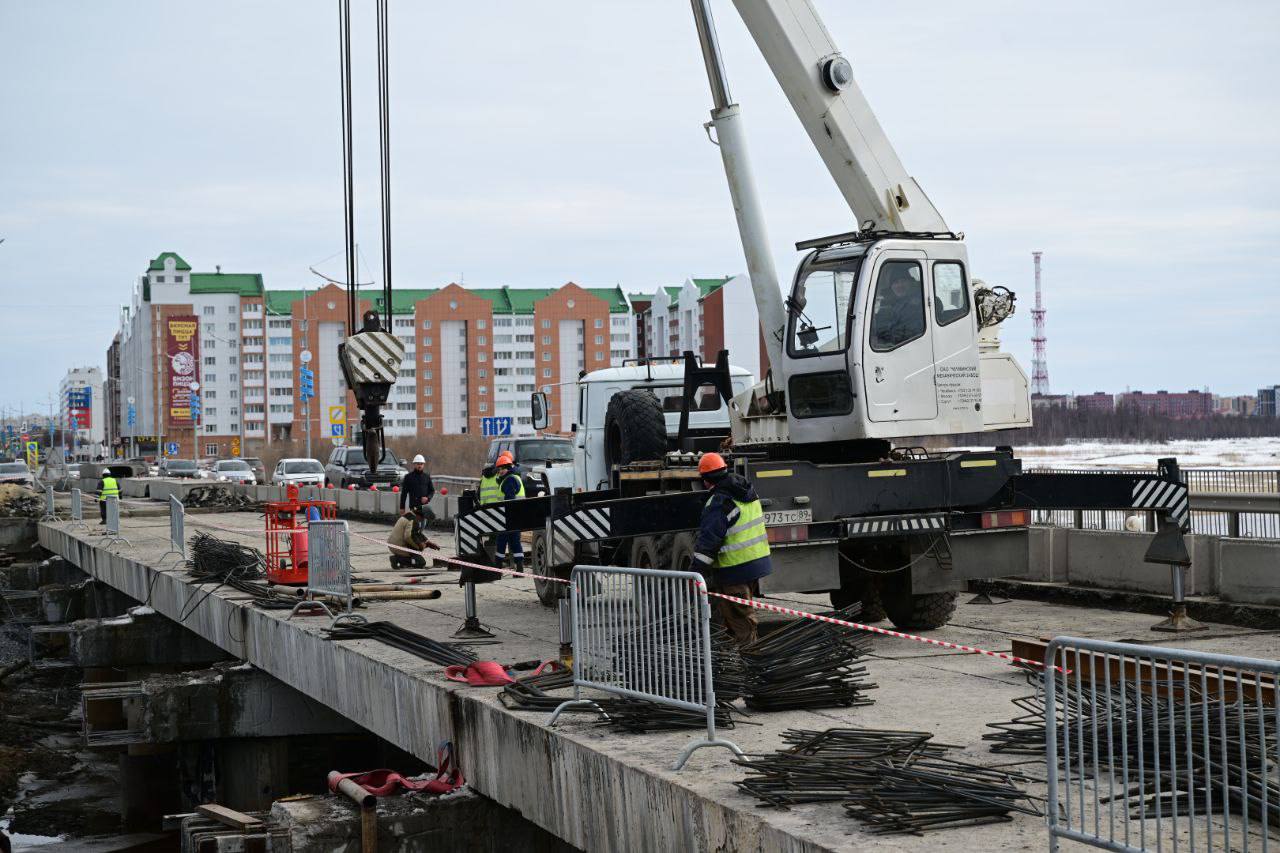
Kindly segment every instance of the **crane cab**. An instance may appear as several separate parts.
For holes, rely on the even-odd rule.
[[[966,247],[956,235],[859,236],[836,245],[799,244],[812,249],[797,269],[788,303],[784,347],[785,400],[788,442],[808,445],[844,441],[977,432],[994,428],[984,414],[985,396],[1023,395],[1027,402],[1012,408],[1030,414],[1025,375],[1015,364],[1012,383],[1002,368],[1000,383],[984,383],[978,300],[969,273]]]

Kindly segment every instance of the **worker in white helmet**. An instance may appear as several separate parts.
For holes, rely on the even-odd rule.
[[[421,510],[428,521],[431,515],[426,508],[435,492],[432,480],[426,469],[426,459],[422,454],[418,454],[412,460],[413,470],[406,475],[400,485],[400,511],[406,515],[415,510]]]

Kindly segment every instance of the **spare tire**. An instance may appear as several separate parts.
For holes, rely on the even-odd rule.
[[[646,390],[633,389],[615,393],[608,403],[605,420],[605,452],[607,466],[625,465],[640,461],[661,460],[668,450],[666,419],[656,395]]]

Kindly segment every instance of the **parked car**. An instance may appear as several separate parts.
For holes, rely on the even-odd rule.
[[[232,482],[244,484],[256,484],[256,478],[252,469],[243,459],[227,459],[214,462],[211,471],[212,479],[222,482]]]
[[[35,480],[25,461],[15,461],[11,462],[0,463],[0,483],[23,485],[30,488],[34,488]]]
[[[267,478],[264,464],[261,458],[253,457],[243,457],[242,461],[248,464],[254,475],[257,485],[263,485],[267,484]]]
[[[362,448],[355,446],[342,446],[334,449],[325,468],[325,473],[329,484],[344,489],[353,484],[359,489],[366,489],[376,485],[380,488],[389,488],[399,484],[407,473],[402,463],[390,449],[386,449],[376,475],[371,474],[364,457]]]
[[[323,486],[326,478],[326,470],[319,460],[308,458],[285,458],[278,462],[273,472],[271,481],[272,485]]]
[[[191,479],[199,478],[199,468],[195,460],[166,458],[159,464],[158,476],[170,478]]]
[[[72,463],[67,466],[67,477],[70,479],[78,479],[80,476],[80,463]]]
[[[526,493],[533,484],[542,489],[545,477],[545,487],[551,491],[560,488],[574,488],[574,457],[572,440],[539,436],[525,438],[504,437],[493,440],[488,448],[487,461],[491,466],[502,451],[510,452],[525,477]]]

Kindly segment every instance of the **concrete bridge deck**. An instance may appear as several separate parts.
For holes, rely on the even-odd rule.
[[[121,533],[132,543],[103,548],[95,529],[72,531],[67,523],[41,524],[40,543],[86,571],[331,708],[368,730],[429,761],[441,740],[452,739],[470,786],[582,849],[630,851],[714,850],[933,850],[941,843],[957,850],[1043,850],[1047,839],[1041,819],[1016,815],[1011,823],[941,831],[916,838],[873,836],[835,804],[802,805],[789,812],[761,808],[732,784],[743,775],[722,750],[700,750],[681,774],[668,770],[672,757],[689,739],[688,733],[621,735],[601,727],[588,715],[572,715],[554,730],[544,727],[545,714],[503,709],[493,688],[471,688],[446,680],[440,667],[372,641],[328,642],[320,634],[326,620],[257,609],[239,592],[191,585],[184,568],[160,557],[167,549],[167,518],[125,517]],[[859,708],[758,714],[726,734],[751,754],[779,749],[783,729],[858,726],[933,731],[942,742],[964,745],[964,760],[1001,765],[1017,756],[993,755],[981,739],[988,723],[1009,720],[1016,712],[1011,700],[1031,692],[1022,673],[996,660],[878,636],[869,666],[875,704]],[[1280,634],[1219,625],[1195,637],[1174,639],[1149,632],[1152,616],[1024,601],[995,606],[961,605],[952,622],[932,637],[1006,651],[1014,638],[1062,634],[1128,639],[1270,658],[1280,656]],[[502,644],[476,647],[481,656],[506,662],[553,657],[558,647],[557,618],[537,602],[530,581],[508,579],[479,588],[480,617]],[[438,640],[447,640],[463,619],[462,593],[450,572],[436,579],[445,595],[439,600],[372,603],[363,612],[370,619],[389,620]],[[200,529],[262,549],[261,519],[253,513],[188,516],[188,536]],[[376,542],[352,537],[353,564],[359,576],[392,580],[384,551]],[[827,606],[819,597],[787,596],[781,600],[812,610]],[[387,526],[353,521],[352,531],[381,539]],[[1021,769],[1043,775],[1034,761]]]

